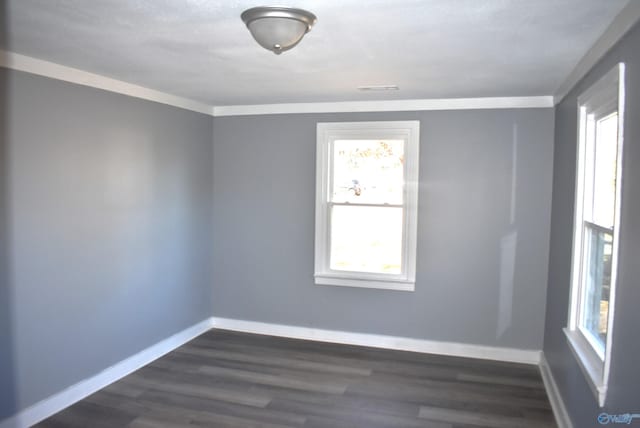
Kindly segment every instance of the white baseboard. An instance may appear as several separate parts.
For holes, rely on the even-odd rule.
[[[77,383],[23,410],[13,417],[0,422],[0,428],[26,428],[39,422],[97,391],[122,378],[157,359],[212,328],[212,319],[208,318],[151,346],[132,356],[106,369],[91,377]]]
[[[556,421],[558,428],[574,428],[568,412],[556,383],[552,372],[544,354],[545,353],[541,353],[540,364],[540,371],[545,387]]]
[[[213,324],[215,328],[276,336],[318,341],[417,352],[503,361],[538,365],[540,361],[540,351],[467,344],[450,342],[443,342],[401,337],[310,328],[213,317]]]

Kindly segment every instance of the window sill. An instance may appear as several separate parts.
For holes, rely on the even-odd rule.
[[[359,278],[322,274],[315,274],[315,285],[326,285],[352,287],[380,289],[385,289],[401,291],[415,291],[415,281],[381,279],[369,278]]]
[[[566,328],[564,330],[569,346],[577,361],[579,366],[583,372],[591,389],[598,401],[599,406],[603,407],[605,402],[607,390],[607,384],[604,380],[604,363],[597,355],[595,351],[592,347],[579,331]]]

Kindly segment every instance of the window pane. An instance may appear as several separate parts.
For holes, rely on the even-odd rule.
[[[584,240],[584,259],[587,263],[583,273],[584,277],[584,286],[581,298],[581,307],[580,326],[590,334],[596,343],[600,344],[602,352],[604,351],[608,327],[609,292],[611,283],[612,244],[613,238],[611,232],[585,222]]]
[[[616,185],[617,151],[617,114],[612,114],[596,122],[595,157],[593,177],[593,217],[592,222],[599,225],[610,228],[613,227],[614,220]]]
[[[585,164],[584,227],[582,258],[582,274],[578,325],[598,346],[600,352],[604,354],[607,332],[609,293],[611,282],[611,274],[613,231],[615,216],[616,178],[618,141],[617,136],[617,113],[595,120],[592,115],[587,124],[587,132]]]
[[[337,140],[333,142],[332,165],[332,189],[331,196],[333,202],[370,203],[375,204],[403,204],[404,163],[404,140]]]
[[[403,214],[403,209],[395,207],[333,206],[331,214],[331,239],[330,266],[331,270],[354,271],[376,273],[401,274]]]

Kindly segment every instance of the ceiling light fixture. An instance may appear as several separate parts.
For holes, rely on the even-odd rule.
[[[278,55],[296,46],[307,32],[309,32],[317,20],[315,15],[305,10],[285,7],[274,7],[265,6],[261,7],[256,7],[246,10],[241,14],[241,18],[244,22],[254,38],[262,47],[273,52]]]
[[[358,86],[357,89],[361,91],[382,91],[399,90],[399,87],[396,85],[368,85],[364,86]]]

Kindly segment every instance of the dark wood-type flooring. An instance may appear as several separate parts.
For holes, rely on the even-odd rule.
[[[204,426],[213,427],[362,427],[371,428],[394,427],[471,428],[484,427],[507,428],[555,427],[547,396],[537,367],[526,365],[288,339],[218,330],[211,330],[169,354],[42,422],[38,427],[151,427],[164,428]]]

